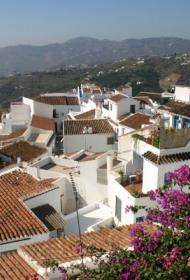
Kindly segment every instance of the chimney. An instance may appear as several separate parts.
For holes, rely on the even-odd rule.
[[[17,166],[20,167],[21,167],[21,158],[19,157],[17,157]]]
[[[40,179],[41,179],[40,172],[40,168],[41,167],[37,166],[37,178]]]
[[[107,174],[110,174],[113,168],[113,165],[114,155],[110,153],[110,154],[107,155]]]

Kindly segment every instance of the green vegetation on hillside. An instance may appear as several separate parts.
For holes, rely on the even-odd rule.
[[[2,108],[7,107],[11,101],[19,100],[23,96],[33,96],[47,92],[65,92],[77,87],[80,83],[92,82],[102,87],[115,88],[121,85],[128,83],[132,84],[134,96],[141,91],[149,91],[160,92],[169,88],[176,84],[190,85],[190,78],[189,74],[190,70],[190,58],[187,56],[181,56],[171,55],[173,56],[160,58],[159,57],[151,58],[145,58],[140,61],[137,59],[127,59],[113,63],[83,67],[68,68],[56,70],[54,69],[44,72],[37,72],[0,78],[0,103]]]

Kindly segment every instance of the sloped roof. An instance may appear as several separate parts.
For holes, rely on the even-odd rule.
[[[24,172],[20,171],[14,171],[0,176],[0,235],[0,241],[6,241],[19,238],[26,238],[26,237],[47,232],[47,228],[45,226],[33,213],[23,202],[23,200],[28,198],[54,189],[56,187],[52,185],[50,180],[39,181],[30,175]]]
[[[92,120],[65,120],[64,123],[64,135],[78,135],[83,134],[84,128],[87,127],[89,128],[90,126],[92,129],[92,134],[109,134],[114,132],[112,127],[107,119],[96,119]]]
[[[169,102],[164,105],[159,106],[159,109],[162,110],[168,111],[172,113],[188,117],[190,118],[190,104],[185,103],[173,100],[170,100]]]
[[[140,129],[143,124],[150,124],[150,118],[152,118],[148,115],[141,113],[136,113],[127,117],[119,123],[121,124],[121,125],[129,127],[135,129]]]
[[[160,165],[165,164],[169,164],[177,162],[189,160],[190,158],[190,152],[186,152],[167,155],[159,156],[149,151],[142,156],[145,158],[156,164]]]
[[[141,97],[146,96],[153,100],[155,100],[155,101],[161,98],[162,96],[162,94],[157,92],[158,93],[152,92],[140,92],[137,96],[137,97]]]
[[[152,99],[147,96],[136,96],[133,98],[141,102],[142,103],[146,104],[151,107],[153,107],[153,105],[151,100]]]
[[[31,125],[33,127],[39,128],[45,130],[50,130],[55,131],[55,124],[53,119],[43,117],[35,115],[33,115]]]
[[[126,96],[121,94],[117,94],[109,98],[109,100],[116,102],[116,103],[124,99],[129,98]]]
[[[79,259],[79,256],[76,252],[76,246],[79,239],[79,235],[67,235],[69,236],[59,238],[51,239],[44,241],[35,243],[21,247],[22,251],[25,253],[39,264],[43,266],[44,261],[48,259],[52,259],[57,261],[61,264],[62,263],[69,262],[74,260]],[[105,228],[97,231],[85,233],[82,234],[82,240],[85,245],[88,246],[92,245],[105,250],[109,250],[114,245],[121,248],[127,247],[131,245],[132,238],[130,235],[129,231],[132,225],[131,226],[127,225],[128,226],[123,226],[116,228],[111,229],[109,228]],[[152,231],[152,230],[156,230],[156,226],[150,225],[143,223],[145,229]],[[38,252],[38,254],[35,253]]]
[[[11,133],[12,134],[4,135],[0,135],[0,141],[10,140],[13,139],[17,138],[23,135],[26,130],[26,128],[22,129],[20,129],[16,131]]]
[[[0,255],[0,280],[26,280],[26,277],[32,277],[36,273],[34,269],[30,267],[28,263],[21,257],[19,256],[17,252],[13,251],[13,252],[4,253]]]
[[[34,98],[35,101],[51,105],[79,105],[79,102],[78,97],[70,96],[53,96],[41,95]]]
[[[95,109],[91,109],[93,110],[90,110],[86,112],[76,115],[75,114],[75,119],[94,119],[95,117]]]
[[[14,160],[17,160],[18,157],[20,157],[22,161],[30,161],[38,157],[43,154],[47,151],[46,149],[42,148],[32,145],[25,141],[18,141],[20,142],[16,142],[8,146],[7,146],[0,150],[0,153],[2,153],[10,157]]]

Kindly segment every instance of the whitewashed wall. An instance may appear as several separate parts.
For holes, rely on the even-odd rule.
[[[61,195],[59,187],[56,188],[51,190],[48,190],[47,192],[40,194],[37,195],[24,200],[24,203],[31,209],[45,204],[49,204],[54,207],[57,212],[61,212],[61,206],[60,199]]]
[[[115,148],[115,145],[108,145],[107,142],[107,138],[110,137],[114,137],[114,136],[113,132],[112,134],[95,134],[75,135],[65,135],[64,138],[64,144],[63,142],[64,147],[64,151],[65,153],[76,152],[82,150],[96,152],[101,152],[113,149]]]
[[[175,99],[182,102],[188,102],[189,104],[190,100],[190,87],[188,87],[176,86],[175,89]]]
[[[143,209],[139,209],[137,213],[130,212],[132,211],[126,212],[126,207],[129,206],[152,206],[153,204],[148,197],[134,198],[119,182],[119,177],[117,178],[113,176],[110,176],[109,186],[108,189],[109,200],[109,205],[112,209],[115,223],[117,225],[132,224],[136,222],[136,217],[141,217],[146,215],[146,211]],[[116,201],[116,196],[120,199],[122,204],[121,211],[121,221],[119,221],[115,215]]]
[[[106,163],[107,159],[105,155],[99,159],[88,161],[81,161],[80,164],[80,177],[78,185],[79,185],[79,191],[81,196],[83,197],[87,204],[90,204],[96,202],[102,202],[106,201],[108,196],[107,189],[107,185],[105,185],[97,183],[97,168],[101,166]]]
[[[135,112],[137,112],[139,111],[140,103],[138,100],[134,99],[129,97],[129,98],[122,99],[121,101],[117,102],[117,103],[110,100],[109,101],[109,117],[115,121],[121,116],[125,114],[130,113],[130,107],[131,105],[135,105]],[[111,108],[111,104],[112,106],[112,111]]]
[[[163,186],[164,185],[165,175],[166,173],[171,172],[177,169],[186,164],[189,165],[190,165],[190,160],[178,162],[176,162],[169,164],[157,165],[152,162],[147,160],[148,159],[144,159],[143,164],[143,192],[147,193],[147,192],[151,190],[155,190],[158,188]]]

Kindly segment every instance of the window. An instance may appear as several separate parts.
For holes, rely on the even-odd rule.
[[[53,118],[56,118],[57,116],[56,109],[53,109]]]
[[[135,105],[133,104],[134,105],[130,105],[130,113],[135,113]]]
[[[139,109],[145,109],[145,104],[141,102],[140,105]]]
[[[107,140],[107,145],[113,145],[114,143],[114,137],[108,137]]]
[[[121,221],[121,206],[122,204],[120,199],[116,196],[115,205],[115,216],[119,219],[117,220]]]
[[[171,180],[169,172],[167,173],[165,173],[164,176],[164,184],[168,184],[171,183]]]
[[[137,217],[136,220],[136,222],[143,222],[144,221],[144,217],[142,215],[141,217]]]

